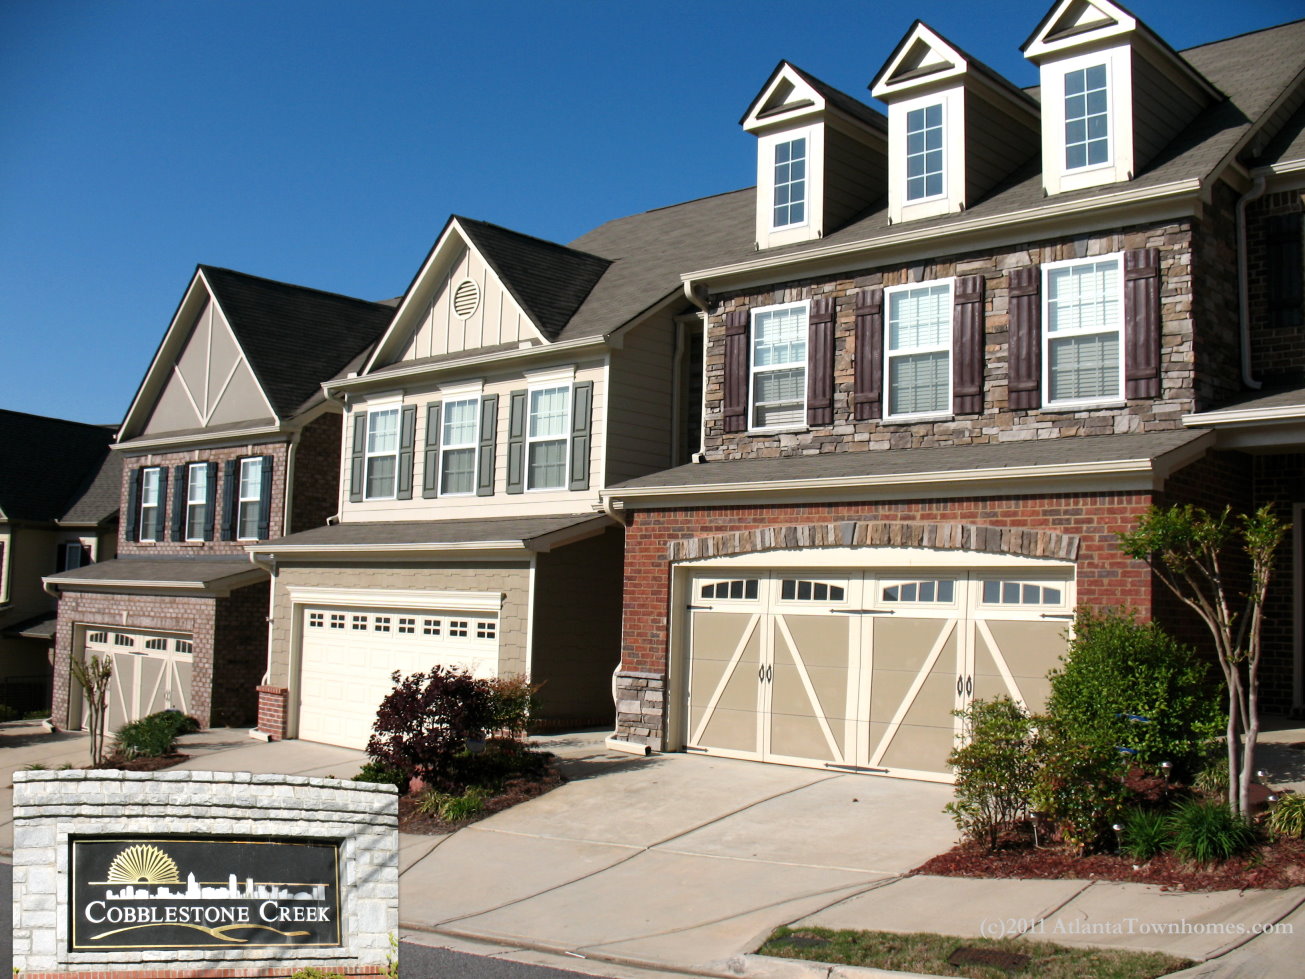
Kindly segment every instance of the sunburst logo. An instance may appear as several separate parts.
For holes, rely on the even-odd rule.
[[[151,845],[135,845],[124,850],[115,857],[109,867],[106,882],[118,884],[167,884],[180,883],[177,866],[174,860],[159,848]]]

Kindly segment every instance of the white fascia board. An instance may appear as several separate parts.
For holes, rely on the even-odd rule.
[[[232,446],[277,441],[276,436],[285,436],[296,427],[282,423],[271,425],[216,432],[200,432],[182,436],[165,436],[149,439],[138,439],[111,445],[111,450],[123,453],[133,453],[139,450],[182,450],[199,446],[215,448],[227,445]]]
[[[1289,161],[1283,161],[1257,168],[1251,171],[1253,176],[1265,176],[1267,189],[1272,191],[1287,189],[1301,185],[1305,180],[1305,159],[1298,159]]]
[[[1046,234],[1045,225],[1059,225],[1057,232],[1072,233],[1117,226],[1121,210],[1134,210],[1128,220],[1161,220],[1191,216],[1199,209],[1202,179],[1190,178],[1153,187],[1099,194],[1074,202],[1057,201],[1021,211],[955,222],[929,228],[911,228],[870,239],[812,248],[792,255],[768,257],[686,273],[680,277],[687,290],[697,283],[719,283],[728,280],[732,289],[773,282],[775,271],[811,266],[804,274],[821,274],[863,266],[869,261],[876,263],[936,255],[939,240],[945,242],[948,254],[987,245],[1006,244],[1026,239],[1031,234]]]
[[[62,579],[52,576],[42,578],[42,586],[48,593],[55,594],[62,589],[80,592],[95,592],[144,591],[188,594],[207,593],[219,597],[224,597],[237,588],[268,579],[267,571],[260,567],[252,567],[249,571],[241,572],[209,582],[185,581],[120,579],[98,579],[90,580]]]
[[[1216,434],[1219,447],[1226,449],[1298,450],[1305,442],[1305,404],[1256,409],[1232,409],[1184,415],[1182,421],[1184,425],[1194,428],[1204,428]]]
[[[341,560],[346,559],[374,561],[397,560],[431,560],[441,558],[456,560],[473,560],[486,553],[495,558],[527,559],[534,552],[520,540],[500,541],[439,543],[357,544],[333,544],[289,545],[266,544],[250,545],[245,548],[252,556],[265,555],[289,561],[297,561],[316,558]]]
[[[1225,409],[1184,415],[1181,420],[1185,426],[1197,428],[1215,428],[1232,425],[1280,424],[1287,422],[1305,421],[1305,405],[1286,405],[1282,406],[1253,409]]]
[[[355,607],[433,609],[454,609],[472,611],[499,612],[506,597],[503,592],[489,592],[450,590],[408,590],[376,588],[343,589],[313,586],[288,586],[287,593],[293,604],[341,605]]]
[[[400,387],[413,380],[432,380],[446,374],[457,374],[487,366],[499,366],[524,360],[566,356],[590,349],[600,350],[607,346],[606,338],[599,336],[473,356],[432,364],[421,364],[373,375],[361,374],[357,377],[337,379],[322,383],[322,387],[327,396],[372,387]]]

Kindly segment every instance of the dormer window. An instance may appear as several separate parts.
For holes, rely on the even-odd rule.
[[[1066,169],[1070,170],[1106,164],[1110,160],[1109,144],[1108,79],[1107,65],[1100,64],[1067,72],[1064,77],[1065,95],[1065,135]]]
[[[774,179],[774,228],[782,228],[802,224],[806,219],[807,157],[807,142],[805,137],[777,143],[775,150]]]
[[[943,169],[943,105],[939,103],[911,110],[906,115],[907,158],[907,180],[906,197],[909,202],[939,196],[944,192]]]

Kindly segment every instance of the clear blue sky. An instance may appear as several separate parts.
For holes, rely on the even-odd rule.
[[[400,295],[450,212],[464,214],[565,243],[607,219],[752,184],[755,149],[736,122],[781,57],[858,97],[916,16],[1020,85],[1036,84],[1036,72],[1017,51],[1051,2],[883,2],[739,0],[395,2],[388,0],[0,0],[0,407],[103,424],[121,420],[193,270],[200,262],[372,299]],[[1305,16],[1302,0],[1130,0],[1126,6],[1179,49]]]

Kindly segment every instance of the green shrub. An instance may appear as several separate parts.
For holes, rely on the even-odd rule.
[[[1227,798],[1229,781],[1228,763],[1227,754],[1222,752],[1222,745],[1219,745],[1220,755],[1207,758],[1206,762],[1198,771],[1193,781],[1193,789],[1202,795],[1211,799],[1220,800]]]
[[[361,782],[385,784],[393,784],[402,793],[407,790],[408,778],[400,769],[379,761],[371,760],[363,765],[359,772],[352,780]]]
[[[1150,809],[1134,809],[1125,817],[1121,849],[1125,853],[1141,864],[1148,861],[1170,845],[1170,836],[1166,815],[1162,812]]]
[[[471,787],[460,793],[441,792],[432,789],[424,791],[417,801],[416,810],[423,814],[436,816],[449,822],[459,822],[480,814],[488,797],[486,790],[478,787]]]
[[[174,751],[177,736],[198,730],[198,721],[175,710],[164,710],[123,725],[115,734],[114,751],[125,758],[154,757],[170,754]]]
[[[1032,807],[1053,823],[1060,838],[1077,846],[1085,853],[1113,837],[1110,827],[1122,817],[1128,793],[1123,784],[1125,765],[1117,750],[1083,742],[1071,737],[1048,717],[1042,724],[1042,764],[1038,771],[1032,794]]]
[[[1256,842],[1254,829],[1247,821],[1233,813],[1225,803],[1199,800],[1190,800],[1176,806],[1166,818],[1166,824],[1173,841],[1173,849],[1180,856],[1199,863],[1221,861],[1252,848]]]
[[[1189,777],[1199,768],[1206,745],[1224,731],[1226,721],[1221,696],[1208,667],[1190,648],[1176,641],[1155,625],[1138,623],[1129,615],[1080,610],[1075,622],[1074,635],[1061,667],[1050,674],[1051,690],[1046,709],[1067,738],[1105,750],[1130,749],[1132,762],[1152,768],[1167,760],[1174,765],[1180,778]]]
[[[436,665],[429,673],[417,673],[403,678],[397,671],[391,675],[396,687],[381,702],[366,751],[370,758],[423,780],[430,787],[442,790],[460,788],[452,772],[455,758],[464,752],[469,741],[482,739],[492,720],[489,689],[486,682],[467,673]]]
[[[1305,796],[1290,794],[1279,798],[1268,811],[1268,826],[1275,835],[1282,836],[1305,837]]]
[[[1036,739],[1031,718],[1021,706],[1009,698],[1003,697],[992,701],[975,700],[966,710],[955,712],[964,720],[966,743],[951,753],[948,760],[955,770],[955,800],[946,806],[964,836],[995,848],[1002,832],[1027,817],[1029,799],[1037,770]]]
[[[515,674],[491,678],[485,681],[490,695],[490,730],[504,732],[519,738],[526,734],[536,706],[535,695],[540,685],[532,685],[523,675]]]
[[[19,713],[16,709],[0,703],[0,723],[14,720],[19,718]]]

